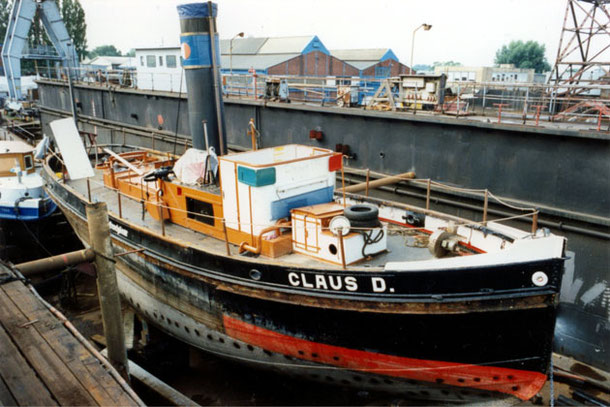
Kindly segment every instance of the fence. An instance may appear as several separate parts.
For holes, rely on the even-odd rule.
[[[445,104],[436,106],[435,112],[463,116],[467,115],[496,116],[500,122],[503,116],[521,120],[535,120],[537,125],[540,120],[573,122],[582,121],[597,123],[598,130],[601,130],[602,121],[610,118],[610,84],[570,85],[559,85],[527,83],[469,82],[448,82],[445,91]],[[384,78],[338,77],[271,76],[256,74],[222,74],[222,91],[225,98],[261,99],[299,102],[320,105],[335,105],[344,106],[343,89],[349,87],[351,106],[366,107],[372,96],[379,87]],[[150,73],[131,70],[79,69],[70,69],[73,80],[77,83],[86,83],[104,86],[117,86],[146,90],[187,93],[187,89],[183,71]],[[67,71],[48,67],[38,71],[38,76],[67,81]],[[416,102],[405,106],[397,106],[398,110],[414,111],[419,109]],[[573,95],[567,91],[578,88],[581,94]],[[266,86],[271,81],[274,86]]]

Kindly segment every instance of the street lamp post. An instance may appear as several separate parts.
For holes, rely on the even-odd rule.
[[[415,33],[422,27],[425,31],[429,31],[432,27],[432,25],[424,23],[416,28],[413,32],[412,37],[411,55],[410,66],[411,74],[413,74],[413,63],[414,47]]]
[[[238,37],[244,37],[244,33],[242,32],[241,32],[237,34],[230,40],[230,74],[232,77],[232,57],[233,45],[233,41]]]

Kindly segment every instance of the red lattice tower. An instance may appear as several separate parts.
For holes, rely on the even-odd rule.
[[[573,85],[568,88],[561,89],[560,93],[566,96],[574,96],[587,91],[587,89],[578,85],[607,84],[610,65],[610,15],[606,7],[610,0],[567,0],[567,4],[562,33],[559,44],[557,58],[549,80],[550,84],[563,85]],[[601,72],[599,68],[605,69],[605,74]]]

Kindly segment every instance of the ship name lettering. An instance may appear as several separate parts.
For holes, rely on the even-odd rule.
[[[358,286],[357,279],[352,276],[342,276],[334,275],[314,274],[313,277],[304,273],[289,272],[288,275],[288,280],[290,285],[295,287],[312,288],[337,291],[345,290],[350,291],[358,291]]]
[[[384,292],[386,289],[386,283],[384,279],[380,277],[371,277],[371,280],[373,292]]]

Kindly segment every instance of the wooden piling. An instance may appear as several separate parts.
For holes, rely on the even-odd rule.
[[[109,361],[124,378],[128,381],[128,368],[122,319],[121,307],[117,281],[114,266],[113,254],[110,235],[107,206],[105,202],[87,203],[86,210],[89,229],[90,245],[96,256],[95,262],[96,266],[98,292],[103,322],[104,334],[107,340]]]

